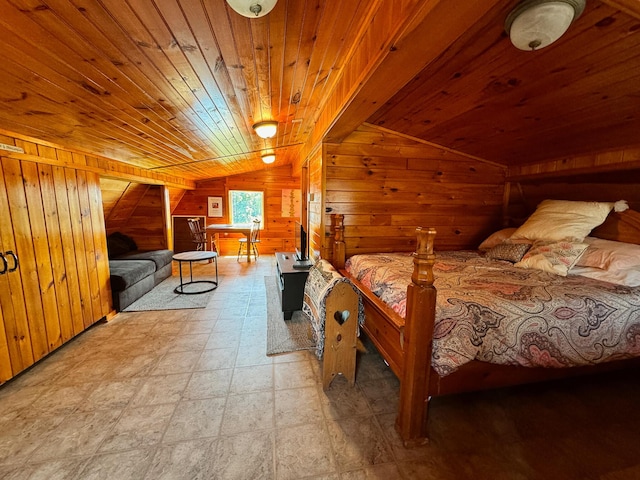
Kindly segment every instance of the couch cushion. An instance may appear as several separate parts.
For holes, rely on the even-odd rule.
[[[157,285],[167,278],[171,276],[172,276],[172,266],[173,265],[169,264],[159,269],[157,269],[154,275],[154,284]]]
[[[118,292],[122,291],[146,277],[153,276],[156,269],[155,262],[148,260],[109,260],[111,286],[113,291]]]
[[[113,291],[112,294],[113,302],[113,306],[116,311],[121,311],[127,308],[128,306],[153,289],[154,285],[154,281],[152,276],[147,276],[141,280],[125,290],[120,292]]]
[[[117,257],[117,260],[150,260],[154,262],[156,266],[157,271],[172,262],[173,252],[172,250],[156,250],[154,251],[134,251]]]
[[[115,232],[107,236],[107,246],[109,258],[114,258],[121,255],[125,254],[129,252],[137,250],[137,246],[134,240],[130,237],[119,232]]]

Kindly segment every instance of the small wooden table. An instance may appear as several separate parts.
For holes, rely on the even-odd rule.
[[[172,258],[179,263],[180,277],[180,284],[174,289],[174,293],[191,295],[209,292],[217,288],[218,284],[217,252],[203,251],[188,251],[174,254]],[[193,280],[192,271],[192,263],[196,261],[202,261],[205,260],[214,260],[216,273],[216,281],[206,280]],[[184,291],[184,286],[193,284],[200,283],[210,284],[214,286],[207,289],[193,292]],[[190,278],[188,282],[183,282],[182,270],[182,262],[189,262]]]
[[[249,239],[251,230],[251,224],[211,224],[205,227],[208,235],[212,235],[216,240],[220,233],[241,233],[245,235],[247,239]],[[251,262],[250,254],[251,250],[247,248],[247,262]]]

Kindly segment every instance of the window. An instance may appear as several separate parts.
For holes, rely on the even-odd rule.
[[[249,191],[231,190],[229,192],[230,220],[232,224],[245,224],[249,223],[255,218],[264,219],[264,204],[263,200],[264,194],[262,191]]]

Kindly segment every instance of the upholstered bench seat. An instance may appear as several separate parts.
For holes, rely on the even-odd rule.
[[[109,261],[111,277],[111,286],[113,291],[120,292],[134,285],[146,277],[153,276],[156,270],[156,266],[154,262],[149,260],[123,260],[115,259]],[[150,284],[153,286],[153,279]]]
[[[150,260],[154,262],[156,266],[156,270],[159,270],[168,265],[171,265],[173,254],[173,250],[155,250],[153,251],[135,251],[113,258],[113,260]]]
[[[107,238],[109,254],[110,280],[112,292],[113,306],[116,311],[121,311],[148,292],[161,282],[172,274],[172,261],[173,251],[167,250],[139,251],[133,239],[116,231]]]
[[[155,265],[155,272],[153,273],[154,281],[154,286],[158,284],[168,277],[172,275],[172,264],[173,250],[155,250],[153,251],[134,251],[114,258],[114,260],[124,260],[128,261],[135,260],[145,260],[152,261]]]

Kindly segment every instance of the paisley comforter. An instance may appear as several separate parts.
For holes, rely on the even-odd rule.
[[[516,268],[509,262],[486,259],[476,252],[439,252],[434,267],[437,300],[432,365],[439,375],[445,376],[472,359],[500,364],[551,367],[570,367],[606,362],[640,355],[640,287],[630,288],[574,275],[563,277],[536,270]],[[348,272],[404,318],[406,311],[406,291],[413,269],[412,256],[408,254],[353,255],[345,265]]]

